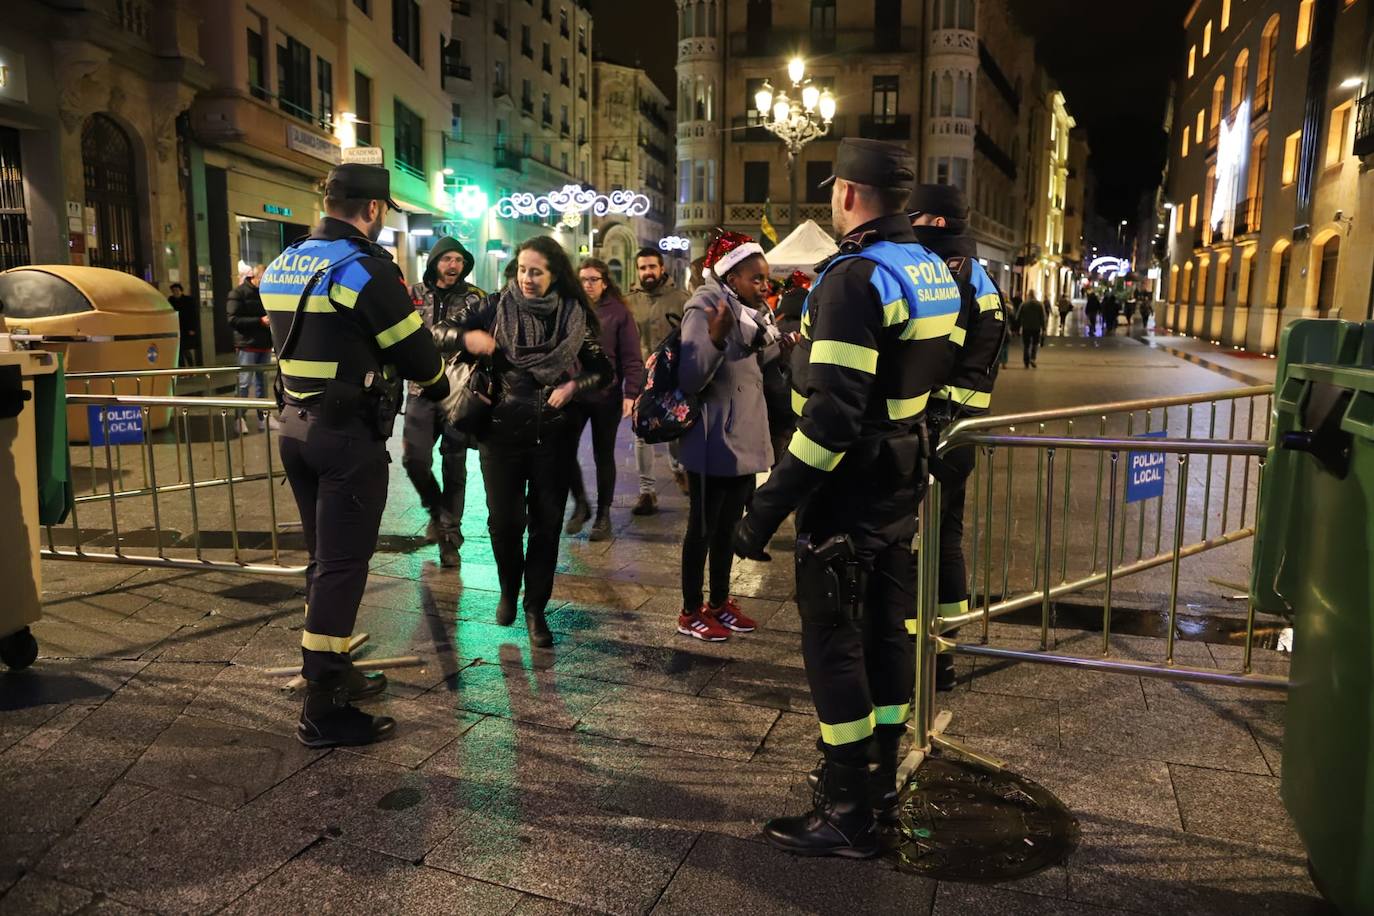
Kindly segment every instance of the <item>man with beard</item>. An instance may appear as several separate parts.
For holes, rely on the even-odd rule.
[[[636,254],[637,284],[631,287],[626,302],[638,327],[643,357],[645,362],[671,330],[681,322],[687,296],[665,272],[662,254],[657,250],[645,247]],[[634,445],[636,462],[640,480],[640,496],[631,513],[638,516],[653,515],[657,510],[657,495],[654,468],[654,446],[643,442],[636,437]],[[687,492],[687,477],[677,459],[678,443],[669,444],[670,463],[675,480],[682,491]]]
[[[309,748],[367,744],[393,735],[395,720],[362,712],[352,703],[380,695],[387,683],[381,674],[365,675],[354,668],[347,653],[387,497],[389,455],[386,446],[400,404],[399,377],[420,382],[422,396],[440,401],[450,389],[440,354],[408,296],[400,271],[386,250],[375,244],[390,206],[388,171],[359,163],[337,166],[327,177],[323,219],[308,236],[289,247],[267,269],[260,288],[279,365],[277,399],[281,409],[280,456],[299,511],[308,556],[302,674],[308,685],[296,736]]]
[[[420,386],[412,381],[404,425],[402,464],[430,517],[426,540],[438,543],[441,567],[457,567],[463,539],[461,525],[465,502],[466,460],[469,438],[444,422],[436,404],[421,397]],[[431,329],[455,315],[463,308],[479,302],[486,295],[483,291],[467,283],[466,278],[473,265],[472,255],[456,239],[445,237],[438,240],[429,255],[422,283],[416,287],[420,316],[425,326]],[[439,441],[442,487],[432,471],[435,440]]]

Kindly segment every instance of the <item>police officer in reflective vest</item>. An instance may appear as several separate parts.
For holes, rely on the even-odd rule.
[[[927,420],[932,446],[939,441],[941,434],[957,421],[987,413],[999,366],[998,359],[1005,332],[1005,303],[998,287],[978,260],[975,241],[967,235],[969,209],[963,192],[955,186],[922,183],[914,189],[907,206],[916,240],[946,260],[962,292],[960,319],[952,340],[957,346],[956,365],[948,382],[933,393]],[[967,445],[931,458],[931,473],[941,482],[940,558],[937,590],[940,616],[952,616],[969,610],[969,589],[963,549],[965,494],[967,481],[975,466],[976,449]],[[936,685],[946,691],[954,686],[955,674],[952,656],[943,652],[937,658]]]
[[[365,675],[353,668],[347,652],[387,496],[389,455],[386,446],[399,405],[401,377],[421,383],[423,396],[441,400],[449,388],[438,350],[410,300],[399,269],[387,251],[376,244],[388,208],[396,208],[389,196],[389,172],[379,167],[346,163],[330,172],[326,185],[323,219],[306,238],[292,245],[269,266],[260,285],[279,365],[277,398],[282,407],[279,444],[283,467],[299,509],[308,552],[302,674],[308,683],[297,736],[310,747],[365,744],[390,736],[396,725],[391,718],[368,715],[351,704],[381,694],[387,682],[382,674]]]
[[[879,852],[878,821],[895,819],[897,756],[914,689],[914,649],[905,624],[917,599],[913,540],[927,472],[924,414],[932,391],[947,380],[954,361],[949,338],[959,318],[960,292],[944,261],[916,243],[905,209],[915,178],[915,159],[903,148],[878,141],[846,139],[839,146],[832,189],[832,217],[841,252],[823,264],[804,307],[801,342],[793,358],[793,401],[800,420],[787,450],[736,531],[736,553],[757,558],[787,514],[797,508],[797,594],[805,666],[819,721],[825,764],[817,806],[807,815],[770,820],[763,833],[774,846],[800,854],[869,857]]]

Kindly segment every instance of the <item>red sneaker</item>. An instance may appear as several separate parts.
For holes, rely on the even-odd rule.
[[[718,622],[713,615],[702,610],[692,613],[680,612],[678,624],[678,632],[704,641],[724,641],[729,638],[730,632]]]
[[[732,598],[728,598],[720,607],[708,606],[705,610],[710,616],[714,616],[721,625],[735,632],[753,632],[756,628],[756,622],[744,614],[736,601]]]

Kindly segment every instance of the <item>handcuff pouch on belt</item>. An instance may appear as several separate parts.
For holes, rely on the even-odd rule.
[[[860,620],[863,615],[867,573],[848,536],[841,534],[830,538],[818,546],[814,545],[808,535],[798,537],[796,552],[796,576],[798,609],[803,623],[821,626],[837,626]]]

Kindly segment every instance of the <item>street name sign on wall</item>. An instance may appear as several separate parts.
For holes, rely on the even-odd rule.
[[[292,124],[287,124],[286,145],[290,149],[335,165],[340,163],[340,148],[332,141]]]
[[[1128,453],[1126,503],[1133,503],[1155,498],[1162,498],[1164,494],[1165,470],[1167,466],[1166,452],[1133,451]],[[1144,436],[1159,438],[1165,435],[1163,430],[1143,434]]]
[[[108,444],[113,445],[136,444],[142,443],[144,434],[141,408],[136,406],[105,407],[91,404],[88,408],[88,421],[90,433],[90,445],[95,446],[107,445],[106,434],[108,429]]]
[[[357,163],[378,166],[382,166],[384,162],[383,148],[379,147],[349,147],[342,150],[342,162],[347,163]]]

